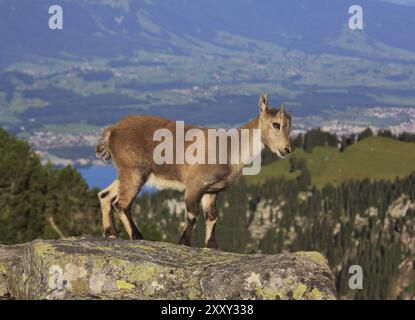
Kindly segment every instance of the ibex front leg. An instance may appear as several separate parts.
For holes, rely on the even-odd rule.
[[[191,246],[191,242],[192,232],[195,225],[199,209],[199,203],[201,198],[202,192],[190,192],[186,191],[185,196],[185,200],[187,212],[187,223],[185,228],[180,238],[179,243],[184,245]]]
[[[215,194],[204,194],[201,201],[202,209],[205,216],[206,221],[205,240],[205,246],[209,248],[217,249],[217,245],[215,237],[215,230],[217,215],[216,201],[217,195]]]
[[[102,214],[103,228],[104,233],[103,236],[106,237],[117,237],[118,235],[117,231],[114,224],[114,220],[112,212],[112,202],[117,198],[119,190],[118,191],[119,182],[117,178],[112,184],[103,190],[98,193],[98,195],[101,207]]]

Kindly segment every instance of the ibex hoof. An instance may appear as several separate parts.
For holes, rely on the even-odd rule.
[[[110,227],[109,229],[104,230],[103,237],[106,238],[114,239],[118,238],[118,235],[114,229],[113,231]]]
[[[143,235],[139,232],[140,233],[132,234],[131,236],[131,240],[142,240],[144,239]]]
[[[217,245],[216,241],[213,241],[209,240],[206,245],[207,248],[214,249],[218,249],[218,245]]]
[[[187,240],[186,237],[182,236],[178,242],[179,245],[191,246],[191,242],[188,238]]]

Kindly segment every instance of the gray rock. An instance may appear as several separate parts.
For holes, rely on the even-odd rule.
[[[98,238],[72,238],[63,240],[38,240],[18,246],[0,246],[0,297],[20,299],[336,299],[334,277],[325,258],[318,252],[302,252],[272,255],[248,254],[237,254],[208,249],[192,248],[162,242],[140,241],[110,240]]]

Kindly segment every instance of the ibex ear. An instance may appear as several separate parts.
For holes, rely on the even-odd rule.
[[[259,103],[260,113],[264,113],[268,111],[268,94],[266,93],[262,93],[260,97]]]

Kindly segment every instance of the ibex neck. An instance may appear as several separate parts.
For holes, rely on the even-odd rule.
[[[261,163],[261,157],[260,155],[264,147],[263,143],[261,141],[261,135],[259,125],[259,121],[258,117],[253,119],[238,129],[241,137],[243,132],[248,131],[248,135],[249,137],[247,142],[241,144],[240,155],[240,159],[244,158],[243,154],[249,155],[249,164],[245,161],[240,161],[239,169],[242,170],[242,168],[248,166],[252,165],[254,167],[260,167]],[[259,130],[259,136],[257,135]]]
[[[240,127],[240,129],[257,129],[259,128],[259,124],[258,121],[259,123],[258,117],[257,117],[253,119],[247,123]]]

